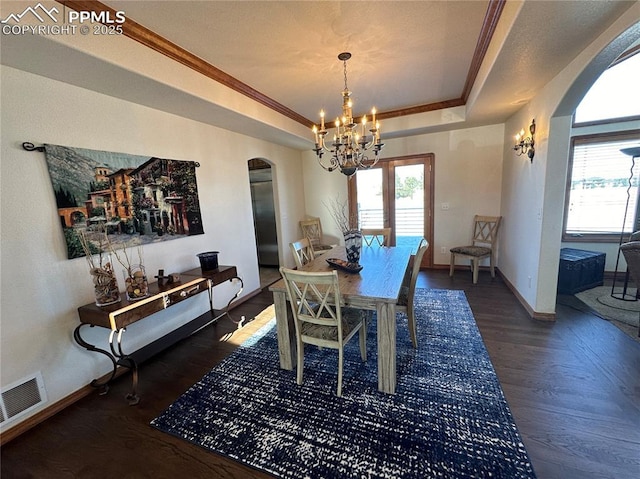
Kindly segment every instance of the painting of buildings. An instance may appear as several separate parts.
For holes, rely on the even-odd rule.
[[[171,240],[204,233],[199,203],[195,170],[197,164],[189,161],[182,161],[51,145],[45,145],[45,154],[58,209],[59,217],[65,236],[69,260],[84,255],[78,236],[85,233],[90,238],[92,232],[107,231],[110,242],[125,246]]]

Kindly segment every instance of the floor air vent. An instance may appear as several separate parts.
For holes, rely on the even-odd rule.
[[[46,401],[46,394],[41,374],[39,372],[32,377],[25,378],[3,389],[1,394],[0,409],[0,423],[4,426],[6,421],[8,423],[40,404]]]

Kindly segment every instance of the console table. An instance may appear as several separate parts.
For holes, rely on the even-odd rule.
[[[219,266],[216,270],[203,271],[199,267],[180,274],[180,281],[169,283],[161,281],[149,284],[150,296],[134,302],[126,300],[126,295],[122,293],[120,302],[109,306],[100,307],[93,303],[78,307],[80,325],[75,328],[73,335],[76,342],[87,350],[105,355],[112,361],[113,369],[108,378],[101,382],[96,378],[89,384],[99,389],[101,394],[106,394],[109,389],[109,384],[115,377],[118,365],[132,369],[132,391],[126,397],[130,405],[135,405],[140,401],[137,393],[138,373],[138,364],[171,345],[228,314],[229,307],[240,295],[244,286],[235,266]],[[122,346],[122,338],[127,326],[205,291],[208,291],[210,311],[181,326],[162,337],[131,353],[125,353]],[[213,310],[213,290],[215,286],[234,279],[240,282],[240,289],[230,300],[223,310]],[[108,342],[110,351],[89,343],[81,337],[81,330],[84,326],[105,328],[110,330]]]

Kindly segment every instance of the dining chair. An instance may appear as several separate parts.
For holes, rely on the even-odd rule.
[[[396,308],[396,312],[404,312],[408,318],[408,324],[411,340],[414,348],[417,348],[417,326],[415,316],[415,293],[416,285],[422,259],[429,246],[428,241],[423,238],[415,255],[411,256]]]
[[[308,238],[303,238],[290,244],[290,248],[292,252],[297,268],[300,268],[311,261],[315,259],[314,251]]]
[[[345,307],[340,292],[337,272],[333,270],[329,272],[304,272],[281,267],[280,271],[284,279],[295,326],[297,354],[297,384],[301,385],[303,381],[304,353],[304,345],[309,344],[338,350],[338,375],[337,396],[342,396],[342,390],[344,354],[344,347],[355,334],[359,332],[360,351],[362,360],[366,361],[367,357],[366,344],[366,318],[362,310]]]
[[[364,242],[365,242],[366,246],[371,246],[376,244],[379,246],[390,246],[391,232],[391,228],[362,228],[361,230]]]
[[[303,237],[308,238],[310,242],[315,254],[321,254],[331,249],[334,246],[323,243],[323,235],[321,222],[319,218],[314,217],[303,220],[299,222],[302,231]]]
[[[450,249],[451,256],[450,263],[450,276],[453,277],[456,257],[469,258],[471,263],[473,284],[477,283],[478,277],[479,261],[484,258],[490,257],[490,268],[491,276],[495,278],[495,257],[498,235],[498,231],[502,217],[500,216],[484,216],[476,215],[474,218],[472,245],[454,247]]]

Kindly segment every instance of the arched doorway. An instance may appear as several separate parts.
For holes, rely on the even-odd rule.
[[[259,158],[255,158],[248,161],[249,176],[256,245],[256,252],[258,261],[261,287],[269,285],[280,277],[278,269],[279,265],[278,244],[272,171],[271,163]]]

